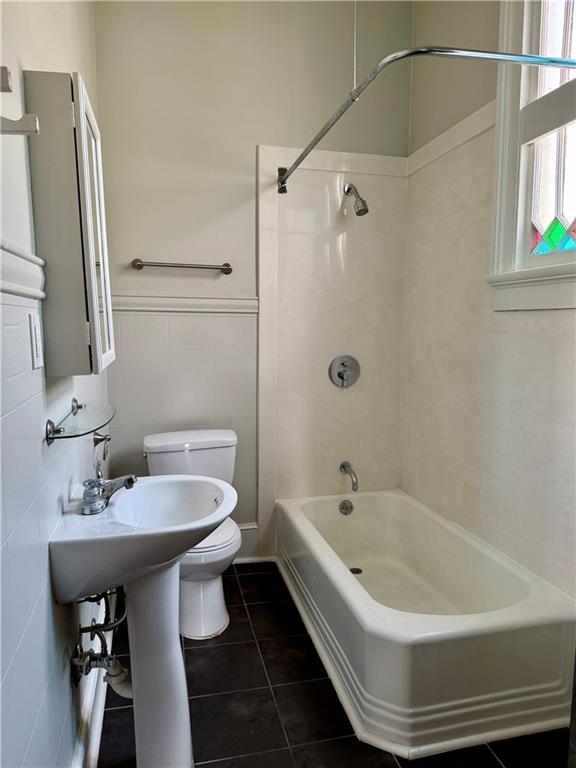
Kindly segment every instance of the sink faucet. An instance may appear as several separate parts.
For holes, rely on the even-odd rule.
[[[354,492],[358,491],[358,478],[349,461],[345,461],[340,464],[339,468],[341,472],[350,476],[352,483],[352,491]]]
[[[83,497],[83,503],[81,507],[81,513],[85,515],[90,515],[102,512],[107,506],[113,494],[122,488],[131,489],[137,481],[136,475],[127,475],[109,480],[105,480],[101,478],[91,479],[85,480],[82,484],[84,488]]]

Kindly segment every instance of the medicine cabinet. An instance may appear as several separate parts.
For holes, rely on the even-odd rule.
[[[43,303],[46,375],[54,377],[99,373],[115,359],[113,326],[107,249],[100,133],[83,80],[79,74],[32,71],[24,71],[26,110],[39,115],[40,134],[29,137],[31,180],[37,255],[45,260],[46,298]]]

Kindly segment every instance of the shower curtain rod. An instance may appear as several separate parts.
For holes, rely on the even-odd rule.
[[[382,59],[356,88],[351,91],[347,98],[312,139],[289,168],[278,168],[278,193],[287,193],[287,181],[308,155],[369,86],[387,66],[397,61],[420,56],[427,56],[488,61],[537,66],[549,66],[567,68],[576,68],[576,60],[525,54],[519,54],[469,49],[459,49],[436,46],[427,46],[408,49],[393,53]]]

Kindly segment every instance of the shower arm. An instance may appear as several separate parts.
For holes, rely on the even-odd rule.
[[[436,46],[425,46],[399,51],[391,54],[382,59],[359,85],[351,91],[347,98],[328,120],[298,156],[290,168],[278,168],[278,193],[287,193],[287,181],[309,154],[387,66],[401,60],[417,57],[426,56],[509,63],[521,65],[540,66],[548,66],[566,68],[576,68],[576,60],[544,56],[466,49],[460,49]]]

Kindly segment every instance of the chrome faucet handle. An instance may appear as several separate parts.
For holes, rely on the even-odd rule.
[[[106,502],[102,496],[103,490],[105,486],[105,481],[99,478],[85,480],[82,484],[84,488],[83,497],[83,503],[81,507],[81,513],[87,515],[96,514],[102,511],[106,506]]]
[[[82,485],[88,492],[98,489],[102,489],[104,486],[106,481],[100,477],[95,478],[90,478],[83,481]]]

